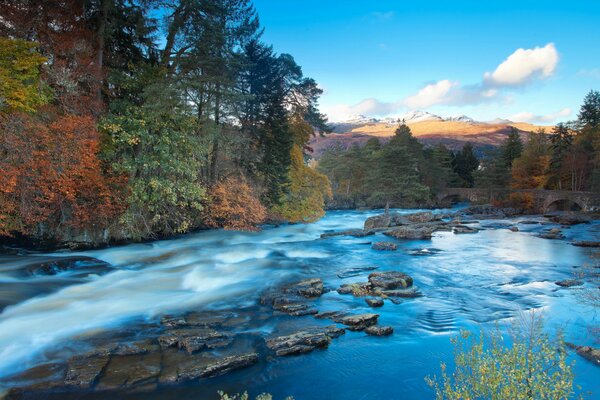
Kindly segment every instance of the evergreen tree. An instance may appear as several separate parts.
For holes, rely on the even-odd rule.
[[[553,188],[561,190],[565,188],[564,181],[565,183],[564,170],[566,157],[571,148],[573,141],[573,137],[571,132],[565,123],[559,123],[554,127],[553,132],[550,137],[552,154],[551,152],[550,169],[550,182]]]
[[[474,173],[477,169],[479,165],[479,161],[476,155],[475,155],[473,147],[471,143],[466,143],[463,147],[461,151],[455,154],[452,162],[453,168],[456,173],[461,179],[463,187],[473,187],[475,182]]]
[[[507,137],[501,147],[501,156],[508,170],[512,167],[513,161],[518,158],[521,154],[523,150],[523,143],[520,137],[519,132],[515,127],[511,127],[510,131]]]

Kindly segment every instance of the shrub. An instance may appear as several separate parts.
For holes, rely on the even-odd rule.
[[[236,394],[232,396],[229,395],[221,391],[218,392],[218,393],[220,397],[220,400],[249,400],[250,398],[247,392],[245,392],[242,394]],[[265,393],[259,395],[254,399],[257,400],[272,400],[272,395]],[[291,397],[288,397],[284,400],[295,400]]]
[[[261,224],[265,220],[266,214],[266,209],[260,202],[253,189],[244,178],[238,177],[228,177],[211,188],[209,193],[210,201],[205,221],[206,225],[210,227],[221,228],[229,230],[257,230],[257,225]]]
[[[567,362],[567,355],[561,340],[551,340],[549,336],[542,331],[542,320],[533,313],[530,319],[521,324],[514,326],[510,333],[511,344],[506,343],[504,337],[497,331],[486,338],[482,333],[478,339],[463,330],[457,338],[452,339],[455,350],[455,370],[448,374],[446,365],[441,363],[441,377],[426,377],[427,383],[434,389],[437,399],[461,400],[472,399],[567,399],[574,395],[572,364]]]

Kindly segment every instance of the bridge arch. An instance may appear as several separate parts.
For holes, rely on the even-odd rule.
[[[586,204],[585,204],[577,199],[565,198],[559,198],[555,199],[551,199],[547,201],[544,207],[544,212],[563,211],[579,211],[587,209]]]

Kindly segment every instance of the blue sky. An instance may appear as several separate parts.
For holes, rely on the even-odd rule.
[[[274,45],[275,50],[292,54],[308,76],[315,78],[325,91],[321,101],[321,109],[333,120],[346,119],[349,115],[394,116],[415,109],[428,111],[445,116],[465,114],[479,120],[502,118],[548,124],[575,118],[584,95],[591,89],[600,89],[600,0],[543,1],[477,1],[305,0],[254,0],[265,31],[264,40]]]

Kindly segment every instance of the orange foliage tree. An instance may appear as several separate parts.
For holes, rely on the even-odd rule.
[[[123,178],[113,177],[103,171],[101,161],[98,156],[99,140],[94,119],[88,116],[62,115],[47,111],[38,117],[21,114],[11,114],[2,121],[0,140],[0,170],[4,171],[0,176],[0,206],[3,211],[0,215],[0,235],[10,235],[14,233],[38,236],[59,236],[72,228],[83,230],[93,233],[107,227],[124,208],[122,201]]]
[[[208,210],[205,223],[210,227],[220,227],[229,230],[257,230],[257,225],[265,221],[266,215],[266,209],[260,202],[253,189],[243,177],[229,177],[214,185],[209,191],[210,203],[207,208]]]

